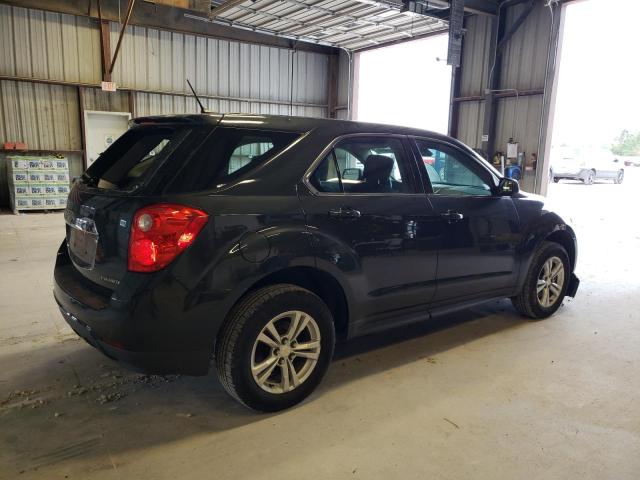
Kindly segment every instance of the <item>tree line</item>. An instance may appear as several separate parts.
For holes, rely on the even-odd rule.
[[[621,133],[615,140],[612,146],[612,151],[615,155],[628,156],[633,156],[640,155],[640,131],[634,134],[625,129]]]

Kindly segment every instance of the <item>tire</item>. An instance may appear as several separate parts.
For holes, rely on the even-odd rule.
[[[549,317],[558,310],[562,304],[564,298],[569,284],[571,271],[569,259],[566,250],[560,244],[544,241],[534,255],[527,273],[523,287],[520,293],[516,296],[511,298],[514,307],[523,315],[533,319],[541,319]],[[555,297],[554,303],[545,305],[539,298],[538,289],[541,285],[537,282],[542,281],[540,276],[544,275],[543,270],[546,262],[556,258],[562,263],[563,273],[562,284],[557,295],[552,292],[547,286],[549,302]],[[554,284],[559,283],[557,278]]]
[[[623,182],[624,178],[624,172],[623,170],[619,170],[614,180],[615,185],[616,184],[620,184]]]
[[[270,412],[286,409],[304,400],[318,385],[326,372],[333,354],[335,339],[333,319],[330,311],[324,302],[312,292],[294,285],[278,284],[259,289],[246,295],[232,311],[219,334],[215,351],[215,362],[220,381],[229,394],[244,405],[257,411]],[[305,324],[291,342],[285,338],[296,317],[299,326]],[[297,351],[301,356],[294,354],[294,347],[316,345],[319,339],[319,349]],[[271,365],[254,376],[251,365],[259,366],[265,364]],[[288,368],[293,368],[293,375],[283,375]],[[269,324],[275,327],[278,340],[270,328]],[[258,340],[258,336],[272,343]],[[264,374],[263,384],[258,383]]]
[[[560,179],[561,178],[555,177],[553,177],[553,182],[555,183],[559,183]]]
[[[595,172],[592,170],[590,170],[586,177],[585,176],[582,180],[584,184],[589,185],[593,185],[595,181]]]

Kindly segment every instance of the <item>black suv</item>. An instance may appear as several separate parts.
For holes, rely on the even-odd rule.
[[[517,182],[503,177],[471,149],[449,137],[414,129],[344,121],[270,116],[205,114],[140,118],[74,182],[65,213],[66,237],[56,256],[54,296],[69,324],[81,337],[108,356],[152,373],[206,374],[213,359],[221,382],[231,395],[251,408],[270,412],[301,402],[319,384],[330,362],[336,338],[348,338],[415,322],[491,299],[510,297],[517,310],[530,318],[545,318],[559,309],[565,295],[574,296],[579,284],[574,272],[577,252],[574,231],[537,196],[520,193]]]

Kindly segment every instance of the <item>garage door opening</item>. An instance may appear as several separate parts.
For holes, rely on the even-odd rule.
[[[637,88],[640,66],[631,53],[640,42],[640,32],[635,24],[640,8],[636,0],[621,0],[615,3],[616,21],[611,23],[602,20],[611,16],[612,2],[604,0],[589,0],[565,5],[562,47],[558,76],[558,84],[548,168],[550,179],[546,195],[573,222],[580,243],[579,268],[584,272],[583,279],[599,289],[609,282],[617,282],[618,293],[638,286],[628,267],[629,258],[635,258],[640,248],[640,224],[637,220],[637,193],[640,188],[640,117],[637,112],[640,102],[640,92]]]
[[[361,52],[356,57],[354,100],[354,120],[407,126],[424,129],[446,134],[449,114],[451,79],[451,67],[446,64],[448,37],[447,33],[417,40]]]

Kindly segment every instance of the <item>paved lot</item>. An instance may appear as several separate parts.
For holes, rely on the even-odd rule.
[[[215,377],[152,377],[129,373],[76,338],[62,320],[51,297],[51,277],[54,255],[64,233],[61,214],[0,215],[0,478],[154,479],[251,478],[417,478],[637,479],[640,475],[640,279],[637,274],[640,250],[639,200],[640,170],[629,169],[624,185],[563,183],[550,185],[550,197],[575,220],[580,242],[579,273],[583,284],[576,300],[568,300],[558,314],[548,321],[528,322],[518,316],[507,301],[497,302],[421,326],[363,339],[341,347],[324,383],[314,395],[299,407],[272,416],[249,412],[226,396]]]

